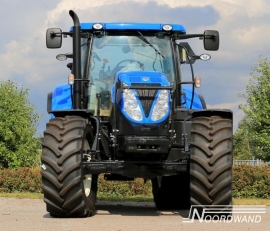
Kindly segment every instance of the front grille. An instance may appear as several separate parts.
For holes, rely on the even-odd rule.
[[[148,117],[153,103],[158,90],[154,89],[136,89],[136,91],[139,97],[139,99],[143,107],[145,116]],[[135,87],[138,86],[145,86],[149,87],[154,86],[162,86],[159,84],[140,84],[136,83],[131,85]]]

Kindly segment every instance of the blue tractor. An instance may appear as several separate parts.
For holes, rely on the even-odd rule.
[[[207,109],[203,97],[195,92],[195,88],[200,86],[200,78],[194,77],[193,65],[196,60],[208,60],[211,56],[204,54],[199,56],[195,55],[188,43],[181,40],[198,37],[203,41],[205,49],[214,51],[219,49],[219,33],[214,30],[207,30],[202,34],[187,34],[183,25],[173,24],[125,23],[81,23],[75,12],[69,11],[74,24],[67,33],[58,28],[47,29],[46,40],[47,48],[61,48],[62,37],[72,36],[73,46],[72,53],[56,55],[58,60],[72,59],[67,66],[71,71],[68,77],[68,83],[57,86],[48,96],[47,108],[51,118],[45,127],[41,161],[42,187],[47,210],[52,216],[63,217],[78,217],[94,215],[99,174],[103,174],[106,180],[133,180],[137,178],[151,180],[153,196],[156,207],[160,209],[185,209],[196,206],[201,214],[207,206],[217,205],[216,215],[229,210],[232,200],[232,111]],[[192,75],[191,81],[183,81],[181,70],[182,65],[189,65]]]

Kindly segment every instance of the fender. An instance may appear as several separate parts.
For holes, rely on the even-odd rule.
[[[186,99],[184,104],[182,104],[184,108],[189,109],[190,109],[190,107],[192,96],[192,88],[187,86],[183,86],[182,91],[184,92],[185,96]],[[195,91],[194,93],[194,97],[193,102],[192,109],[197,110],[205,109],[204,108],[203,103],[200,98],[199,93],[198,95]]]
[[[220,116],[224,118],[229,119],[233,121],[233,112],[231,110],[227,109],[204,109],[206,110],[194,111],[192,113],[192,118],[195,118],[200,116],[204,116],[208,117],[213,116]]]

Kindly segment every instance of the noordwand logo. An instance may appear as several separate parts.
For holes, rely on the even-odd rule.
[[[202,222],[209,223],[211,222],[214,223],[222,222],[227,223],[257,223],[261,222],[261,214],[262,214],[266,213],[266,209],[265,207],[243,206],[230,206],[226,205],[222,206],[223,205],[215,206],[207,205],[205,206],[191,206],[188,218],[183,218],[183,223],[193,223],[195,219],[196,220],[198,220],[201,224]]]

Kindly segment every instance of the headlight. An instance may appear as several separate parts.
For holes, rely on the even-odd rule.
[[[132,90],[128,89],[124,89],[123,93],[124,105],[124,109],[125,113],[133,119],[137,121],[141,121],[143,118],[142,113],[136,98],[134,93]]]
[[[155,105],[151,116],[151,119],[154,121],[160,120],[160,119],[164,118],[167,114],[169,110],[169,91],[167,90],[161,90],[159,94]]]

